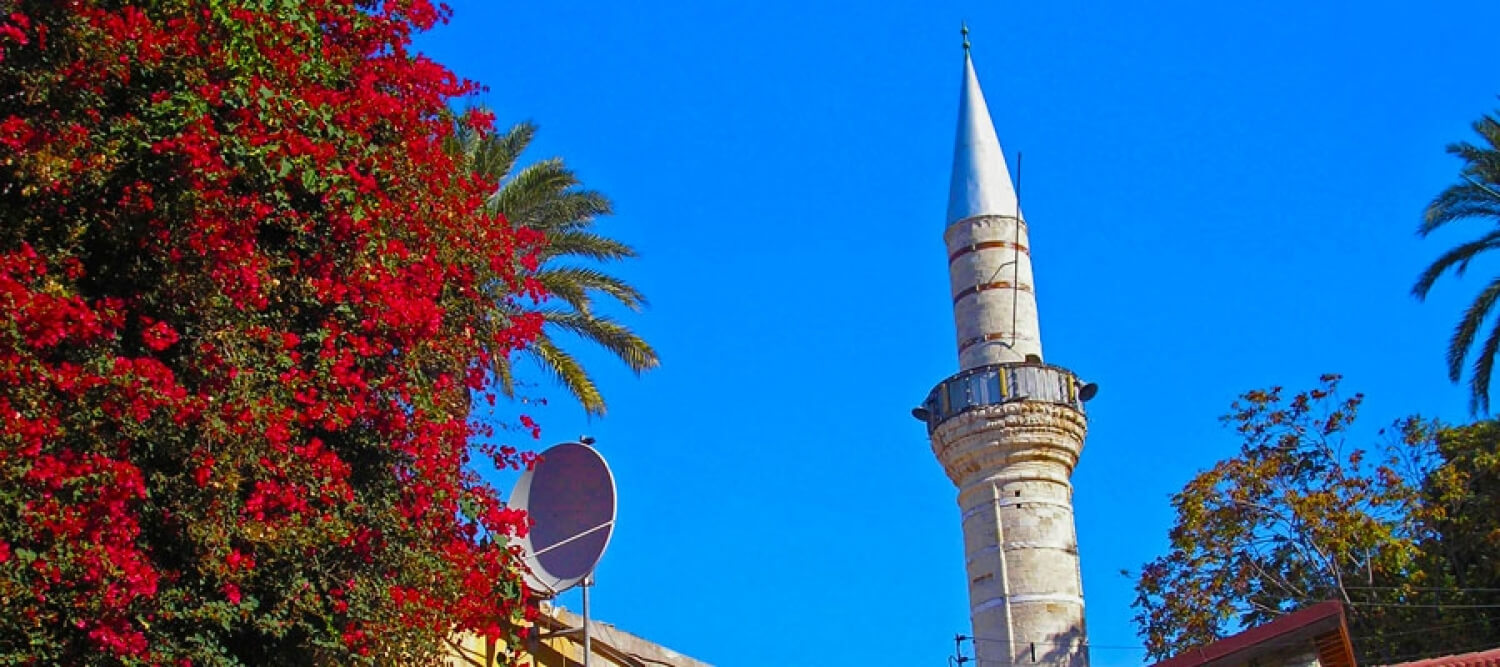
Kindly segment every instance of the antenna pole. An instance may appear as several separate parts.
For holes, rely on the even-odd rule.
[[[965,640],[970,638],[958,633],[954,638],[955,644],[955,654],[949,657],[949,663],[950,667],[961,667],[971,660],[969,657],[964,656],[961,644]]]
[[[589,590],[592,584],[592,574],[584,580],[582,587],[582,607],[583,629],[582,637],[583,655],[582,667],[589,667],[591,659],[590,609],[589,598]]]
[[[1017,319],[1017,312],[1019,289],[1019,269],[1020,239],[1019,230],[1021,222],[1020,203],[1023,152],[1018,151],[1016,169],[1016,199],[1013,240],[1014,258],[1013,262],[1012,299],[1012,323],[1011,330],[1012,340],[1012,351],[1018,342]]]

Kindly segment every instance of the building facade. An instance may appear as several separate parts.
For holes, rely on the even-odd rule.
[[[1087,427],[1083,404],[1097,390],[1065,368],[1043,362],[1035,285],[1026,222],[973,64],[966,31],[955,153],[944,232],[960,371],[937,385],[913,415],[926,423],[933,451],[957,489],[963,533],[975,662],[981,667],[1021,664],[1088,665],[1081,577],[1072,506],[1071,474],[1080,456]]]
[[[526,667],[581,667],[585,662],[582,634],[583,618],[562,608],[543,603],[541,616],[529,627],[530,633],[517,664]],[[708,664],[622,630],[610,624],[591,620],[588,663],[592,667],[712,667]],[[506,664],[507,657],[505,647],[476,635],[461,635],[449,640],[448,667],[499,667]]]

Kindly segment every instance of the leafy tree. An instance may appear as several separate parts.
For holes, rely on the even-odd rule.
[[[1417,501],[1415,489],[1398,473],[1398,459],[1372,466],[1364,451],[1346,444],[1346,433],[1356,416],[1362,397],[1336,398],[1338,376],[1325,376],[1317,388],[1286,398],[1281,388],[1244,393],[1224,419],[1243,439],[1239,453],[1199,475],[1171,499],[1178,518],[1170,533],[1170,551],[1144,566],[1137,584],[1136,620],[1151,656],[1161,658],[1222,638],[1239,627],[1255,626],[1301,607],[1329,599],[1370,601],[1365,594],[1408,571],[1418,553],[1411,509]]]
[[[443,149],[454,123],[447,104],[475,87],[407,48],[412,34],[446,17],[426,0],[303,0],[295,2],[12,0],[0,12],[0,524],[0,664],[420,664],[437,662],[449,632],[475,632],[513,644],[532,608],[506,540],[526,527],[471,470],[471,392],[481,389],[486,366],[534,340],[542,320],[522,307],[544,293],[531,273],[540,234],[483,211],[488,188]],[[500,465],[525,466],[530,456],[500,446],[482,452]],[[487,120],[472,113],[466,122],[478,134]]]
[[[1444,569],[1451,571],[1457,588],[1492,588],[1500,592],[1500,422],[1484,421],[1466,426],[1435,428],[1433,438],[1437,452],[1444,462],[1428,478],[1426,484],[1427,512],[1424,516],[1434,538],[1443,540],[1443,550],[1432,550],[1448,564]]]
[[[1413,295],[1424,300],[1438,279],[1451,269],[1460,277],[1475,258],[1500,246],[1500,122],[1487,114],[1472,125],[1483,141],[1480,145],[1462,141],[1448,146],[1447,151],[1463,160],[1459,182],[1444,189],[1427,207],[1417,234],[1423,237],[1451,222],[1476,218],[1491,223],[1492,229],[1477,238],[1458,245],[1447,251],[1424,270],[1413,288]],[[1464,372],[1465,362],[1474,354],[1469,370],[1471,412],[1489,412],[1489,389],[1497,352],[1500,348],[1500,323],[1490,325],[1489,332],[1475,350],[1478,337],[1500,296],[1500,276],[1489,282],[1470,305],[1458,323],[1450,340],[1447,355],[1448,372],[1452,382],[1459,382]]]
[[[523,121],[504,133],[478,133],[459,126],[453,143],[470,168],[483,180],[496,186],[487,203],[490,211],[545,235],[549,242],[539,251],[536,278],[550,296],[561,302],[542,306],[537,311],[545,322],[541,335],[521,352],[556,380],[591,414],[604,415],[607,406],[594,381],[577,359],[559,346],[552,334],[561,330],[605,349],[638,374],[659,364],[654,348],[627,327],[594,309],[594,298],[602,295],[634,311],[646,304],[643,295],[628,282],[587,264],[615,262],[637,256],[632,247],[593,230],[598,218],[612,213],[611,203],[603,194],[582,188],[578,177],[558,158],[549,158],[518,168],[518,162],[536,134],[537,126]],[[495,370],[501,389],[508,397],[514,394],[514,380],[509,359],[498,358]]]
[[[1437,461],[1425,475],[1420,512],[1419,568],[1411,578],[1417,592],[1407,598],[1420,613],[1420,621],[1405,628],[1381,628],[1381,635],[1410,635],[1413,627],[1428,628],[1419,641],[1398,642],[1392,650],[1431,655],[1429,649],[1435,642],[1445,644],[1449,653],[1500,645],[1500,421],[1484,421],[1462,426],[1446,426],[1435,422],[1422,425],[1418,436]]]
[[[1368,462],[1366,452],[1345,442],[1361,397],[1337,398],[1337,376],[1325,376],[1317,388],[1286,398],[1280,388],[1244,393],[1225,419],[1244,440],[1237,454],[1199,475],[1171,500],[1178,513],[1168,553],[1143,566],[1137,585],[1136,622],[1152,658],[1165,658],[1326,599],[1343,602],[1359,661],[1379,664],[1494,646],[1500,638],[1500,484],[1500,423],[1487,421],[1456,428],[1411,417],[1398,423],[1379,463]]]

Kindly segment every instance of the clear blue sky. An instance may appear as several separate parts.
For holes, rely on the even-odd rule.
[[[1362,419],[1369,430],[1411,412],[1462,419],[1467,404],[1442,371],[1446,335],[1478,281],[1443,283],[1425,306],[1407,295],[1417,271],[1464,232],[1421,242],[1412,235],[1422,206],[1457,172],[1443,145],[1470,137],[1469,122],[1500,104],[1493,34],[1500,8],[1493,0],[1461,2],[866,2],[500,2],[458,1],[453,22],[418,41],[429,55],[493,88],[484,98],[505,122],[531,118],[543,127],[530,158],[561,155],[619,208],[602,229],[637,246],[643,257],[619,270],[651,297],[650,311],[628,320],[659,348],[664,366],[640,379],[596,354],[586,354],[611,404],[609,417],[589,423],[565,400],[538,411],[546,443],[590,432],[616,469],[621,507],[617,534],[597,575],[596,617],[717,665],[942,664],[969,623],[955,492],[931,454],[923,428],[907,412],[956,367],[942,233],[961,68],[958,22],[969,21],[978,71],[1007,153],[1025,152],[1024,187],[1047,358],[1101,384],[1082,461],[1073,481],[1094,665],[1140,664],[1130,607],[1132,581],[1119,574],[1161,553],[1172,517],[1167,496],[1237,444],[1215,421],[1238,392],[1273,384],[1307,387],[1323,372],[1345,373],[1346,387],[1369,395]]]

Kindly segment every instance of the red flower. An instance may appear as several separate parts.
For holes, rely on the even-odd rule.
[[[215,459],[211,456],[206,456],[194,472],[194,478],[196,485],[200,488],[206,487],[212,476]]]
[[[231,571],[242,568],[248,570],[255,568],[255,562],[253,557],[243,554],[237,549],[233,549],[224,561]]]
[[[0,117],[0,190],[9,193],[0,222],[11,240],[0,255],[0,384],[0,513],[0,590],[13,592],[0,626],[63,665],[92,661],[164,664],[277,619],[272,608],[250,609],[246,600],[300,600],[335,587],[317,643],[378,655],[393,628],[477,632],[510,641],[528,599],[514,551],[489,539],[527,530],[525,515],[508,509],[469,465],[477,452],[508,468],[535,461],[512,445],[480,437],[469,412],[497,355],[529,346],[544,324],[534,312],[512,318],[514,304],[545,296],[530,270],[544,237],[482,212],[488,189],[443,147],[455,129],[450,103],[477,88],[411,49],[412,34],[448,15],[430,0],[309,0],[264,12],[251,3],[14,0],[0,16],[0,80],[17,88]],[[180,614],[205,592],[238,607],[214,623],[190,623]],[[465,122],[487,132],[489,113],[473,113]],[[247,576],[274,567],[288,576]]]
[[[178,333],[171,327],[164,322],[156,322],[147,327],[142,333],[143,342],[149,348],[156,351],[162,351],[179,341]]]

